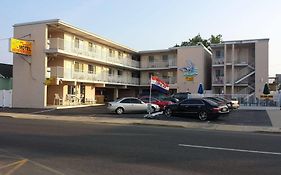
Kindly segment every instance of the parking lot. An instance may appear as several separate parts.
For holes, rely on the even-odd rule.
[[[32,109],[2,108],[0,111],[7,112],[22,113],[31,113],[35,114],[55,116],[57,117],[61,116],[94,117],[103,117],[126,118],[137,118],[139,119],[144,118],[145,113],[139,114],[141,113],[133,113],[118,115],[109,112],[103,104],[102,106],[95,106],[78,108],[64,109]],[[261,126],[272,126],[270,118],[265,110],[243,110],[240,109],[233,111],[229,114],[223,115],[219,118],[215,120],[207,121],[206,122],[221,124],[238,125]],[[200,122],[196,117],[192,116],[174,116],[169,118],[164,115],[159,115],[155,118],[159,120],[174,121]]]

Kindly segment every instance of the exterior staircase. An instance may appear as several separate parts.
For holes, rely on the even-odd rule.
[[[239,79],[235,81],[235,84],[237,84],[246,79],[256,73],[254,72],[256,71],[252,71],[249,73],[244,76],[243,76]]]

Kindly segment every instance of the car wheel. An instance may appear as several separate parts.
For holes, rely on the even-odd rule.
[[[171,117],[172,113],[172,110],[169,108],[165,108],[164,113],[167,117]]]
[[[124,113],[124,109],[120,107],[118,107],[115,112],[116,112],[116,114],[120,115]]]
[[[200,112],[199,112],[198,116],[201,121],[206,121],[208,118],[207,113],[204,111]]]

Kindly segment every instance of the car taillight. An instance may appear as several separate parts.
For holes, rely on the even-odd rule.
[[[215,113],[220,111],[220,109],[218,108],[212,108],[212,112],[214,112]]]

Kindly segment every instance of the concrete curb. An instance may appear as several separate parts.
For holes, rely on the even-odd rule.
[[[70,116],[58,116],[36,115],[32,114],[14,113],[9,113],[1,112],[0,117],[9,117],[21,119],[45,120],[60,121],[78,122],[90,124],[93,123],[108,124],[141,125],[160,126],[173,127],[177,127],[197,129],[217,130],[220,131],[231,131],[254,132],[260,132],[277,133],[281,133],[281,128],[275,127],[252,126],[240,125],[230,125],[222,124],[204,123],[190,122],[174,121],[167,121],[151,119],[136,119],[120,118],[98,117],[86,117],[82,116],[80,117],[74,116],[76,117]]]

